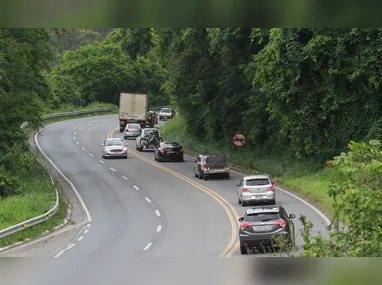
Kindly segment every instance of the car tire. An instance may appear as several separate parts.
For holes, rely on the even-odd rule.
[[[157,157],[154,153],[154,157],[155,161],[157,161]]]
[[[162,159],[158,157],[157,161],[160,162],[162,162]]]
[[[247,250],[245,246],[240,245],[240,253],[243,255],[247,255],[248,254]]]
[[[203,177],[199,171],[198,177],[199,179],[203,179]]]
[[[239,197],[238,198],[238,204],[240,205],[242,203]]]
[[[246,207],[247,205],[247,203],[243,201],[242,201],[241,205],[243,206],[241,207]]]
[[[124,158],[124,159],[128,159],[128,158],[127,154]]]
[[[195,178],[198,178],[198,174],[194,171],[194,174]]]
[[[179,160],[180,162],[184,162],[184,158],[182,156]]]
[[[205,174],[204,176],[204,181],[207,181],[208,179],[208,178]]]
[[[230,175],[229,173],[226,177],[227,181],[228,180],[230,179]]]

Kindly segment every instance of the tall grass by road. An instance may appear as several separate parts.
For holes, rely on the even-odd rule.
[[[315,203],[324,210],[329,213],[333,213],[333,209],[331,204],[332,200],[328,195],[328,190],[332,180],[336,175],[332,169],[325,168],[314,161],[302,160],[297,159],[287,151],[280,151],[271,153],[265,152],[261,149],[255,149],[247,147],[238,150],[227,142],[225,145],[221,143],[208,143],[191,136],[185,129],[180,116],[166,122],[160,129],[165,140],[177,141],[185,148],[185,152],[194,156],[201,154],[225,154],[231,166],[237,169],[249,173],[264,173],[270,175],[274,178],[278,178],[281,184],[294,191],[307,197],[310,201]]]
[[[0,199],[0,229],[4,229],[11,226],[40,215],[48,211],[55,204],[55,187],[52,183],[50,177],[46,171],[39,165],[37,161],[33,161],[30,171],[25,169],[19,172],[17,176],[20,186],[15,195],[9,197],[4,199]],[[62,223],[66,216],[67,204],[63,196],[61,194],[59,209],[57,213],[50,219],[40,224],[9,236],[0,240],[0,248],[19,241],[37,236],[46,230],[50,230]]]

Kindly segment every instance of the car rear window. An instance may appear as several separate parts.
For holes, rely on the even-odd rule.
[[[132,129],[139,129],[142,127],[138,124],[128,124],[127,126],[128,130],[129,128]]]
[[[209,156],[208,158],[207,156],[206,162],[209,164],[225,164],[226,162],[226,157],[224,156]]]
[[[166,113],[170,113],[171,111],[172,110],[167,108],[165,109],[161,109],[161,112]]]
[[[159,137],[159,133],[158,130],[146,130],[145,132],[145,136],[153,135],[153,134],[157,137]]]
[[[269,179],[265,178],[258,178],[254,179],[250,179],[246,180],[246,185],[249,186],[260,186],[267,185],[271,184]]]
[[[260,213],[256,214],[250,214],[245,217],[245,221],[252,222],[260,222],[271,221],[280,219],[280,217],[278,213]]]

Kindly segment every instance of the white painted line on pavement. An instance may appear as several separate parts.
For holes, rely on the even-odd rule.
[[[40,145],[39,146],[38,138],[37,138],[39,133],[43,130],[54,125],[55,124],[52,124],[40,130],[35,134],[34,141],[35,139],[35,143],[39,150],[43,155],[55,169],[60,175],[71,187],[73,191],[77,197],[81,205],[85,212],[87,217],[87,221],[85,222],[91,222],[92,220],[92,218],[88,209],[86,206],[86,205],[78,191],[74,185],[59,169],[54,163],[45,153],[42,149]]]
[[[85,236],[80,236],[77,240],[77,241],[81,241],[84,237]]]
[[[157,232],[160,232],[162,227],[163,226],[159,225],[157,227]]]
[[[144,251],[148,250],[151,246],[153,244],[151,241],[150,243],[146,245],[146,247],[142,250]]]
[[[81,130],[84,128],[82,127],[78,128]]]
[[[132,186],[138,191],[140,189],[135,185]]]
[[[155,210],[157,216],[161,216],[159,211],[157,210]]]
[[[65,251],[62,251],[60,252],[54,256],[56,258],[61,256],[64,252]]]
[[[87,227],[90,228],[91,226],[91,224],[88,224]]]
[[[78,140],[76,143],[79,145],[79,144]]]
[[[123,179],[128,180],[128,178],[124,176],[122,176]]]
[[[68,250],[74,247],[75,245],[76,244],[72,244],[65,249]]]
[[[89,231],[87,228],[84,232],[84,234],[87,234]]]
[[[82,148],[83,150],[87,150],[83,147]]]
[[[103,164],[105,162],[101,160],[99,161]]]
[[[74,132],[74,135],[76,135],[76,132]]]
[[[93,125],[94,124],[90,123],[89,126]]]
[[[151,203],[151,200],[149,198],[145,197],[145,200],[149,203]]]
[[[73,139],[76,140],[76,137],[74,135]]]
[[[110,167],[110,169],[113,171],[117,171],[115,169]]]
[[[88,154],[93,157],[94,157],[94,155],[90,153]]]

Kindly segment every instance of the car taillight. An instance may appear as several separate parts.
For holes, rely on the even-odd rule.
[[[163,148],[161,148],[160,151],[162,153],[166,150]]]
[[[274,191],[274,186],[272,185],[267,189],[270,191]]]
[[[128,128],[127,130],[126,128],[125,132],[129,132]]]
[[[243,188],[243,192],[248,192],[248,188],[244,187],[246,188]]]
[[[183,149],[181,148],[178,150],[181,152],[183,152]]]
[[[285,220],[281,219],[280,220],[274,221],[273,224],[278,225],[279,225],[283,228],[285,228],[287,223]]]
[[[207,168],[207,163],[201,163],[201,168]]]
[[[253,224],[248,222],[242,222],[240,226],[241,230],[243,230],[244,231],[247,227],[252,226],[253,226]]]

